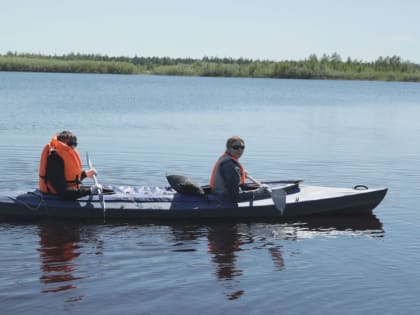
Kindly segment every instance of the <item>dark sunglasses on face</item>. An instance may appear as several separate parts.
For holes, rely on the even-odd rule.
[[[77,142],[70,142],[69,141],[68,146],[73,147],[77,147]]]
[[[239,150],[240,149],[244,150],[245,148],[245,146],[243,145],[232,145],[231,148],[235,150]]]

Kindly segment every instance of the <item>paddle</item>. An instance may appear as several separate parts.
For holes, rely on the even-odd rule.
[[[278,210],[282,213],[281,214],[282,216],[286,205],[286,194],[284,190],[280,188],[281,189],[277,189],[273,190],[269,188],[268,187],[268,192],[269,192],[276,208]],[[247,174],[246,177],[259,186],[263,185],[262,184],[261,182],[251,176],[252,175]]]
[[[102,209],[103,209],[104,218],[105,220],[106,211],[106,207],[104,198],[103,194],[103,190],[98,181],[96,175],[93,175],[93,179],[95,184],[98,188],[98,193],[100,200]],[[91,169],[93,168],[91,160],[90,160],[88,152],[86,152],[86,156],[88,165]]]

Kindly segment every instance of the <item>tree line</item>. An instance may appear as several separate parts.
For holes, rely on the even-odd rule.
[[[195,76],[234,77],[306,79],[336,79],[359,80],[404,81],[420,82],[420,65],[403,60],[399,56],[381,57],[372,62],[348,58],[344,61],[337,52],[330,55],[325,54],[320,57],[314,54],[303,60],[297,61],[288,60],[280,61],[224,58],[212,57],[204,57],[200,59],[188,58],[153,57],[115,57],[106,55],[73,53],[62,55],[49,55],[10,52],[0,55],[0,71],[56,72],[79,73],[143,74]]]

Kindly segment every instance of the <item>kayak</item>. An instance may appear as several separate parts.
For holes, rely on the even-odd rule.
[[[210,193],[208,185],[199,187],[200,193],[193,193],[187,190],[183,191],[174,186],[161,187],[157,186],[104,186],[103,194],[86,196],[75,200],[64,200],[57,196],[48,194],[44,194],[37,190],[24,193],[10,193],[6,195],[0,195],[0,218],[42,218],[113,219],[135,220],[220,219],[245,219],[294,217],[318,215],[347,215],[372,213],[373,209],[383,200],[387,192],[387,188],[369,188],[363,185],[359,185],[351,188],[341,188],[303,185],[301,180],[265,181],[268,186],[268,191],[257,198],[236,203],[224,200],[221,196]],[[285,194],[283,206],[280,210],[275,202],[272,192],[280,190]],[[246,189],[256,189],[255,185],[248,183]]]

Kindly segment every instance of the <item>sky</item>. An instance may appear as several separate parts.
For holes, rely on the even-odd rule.
[[[223,0],[81,0],[0,0],[0,55],[9,51],[21,53],[38,53],[50,55],[76,53],[134,57],[135,56],[185,58],[219,57],[267,60],[304,60],[314,53],[319,57],[338,53],[344,61],[348,58],[371,62],[381,57],[398,55],[404,60],[420,63],[420,1],[416,0]]]

